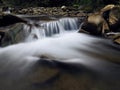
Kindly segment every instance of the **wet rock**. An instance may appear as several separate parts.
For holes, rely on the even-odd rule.
[[[109,30],[112,32],[120,32],[120,26],[119,28],[120,22],[120,6],[115,5],[111,4],[106,6],[102,9],[101,8],[101,12],[103,17],[107,23],[109,27]]]
[[[37,69],[34,74],[30,75],[29,75],[28,79],[30,80],[28,81],[35,85],[39,84],[37,85],[42,86],[40,85],[44,84],[49,82],[50,79],[52,83],[52,78],[54,82],[54,78],[58,76],[59,72],[59,70],[46,67],[42,68],[44,67],[41,67]]]
[[[106,33],[106,37],[112,39],[116,38],[120,36],[120,32],[108,32],[110,33]]]
[[[5,27],[1,29],[0,30],[0,35],[2,35],[2,37],[0,43],[1,45],[0,46],[5,46],[17,43],[24,41],[25,36],[25,32],[23,30],[23,23],[18,23],[7,27]]]
[[[106,22],[100,13],[91,13],[93,14],[89,14],[86,18],[83,25],[82,25],[81,29],[82,29],[90,33],[90,34],[97,35],[101,35],[105,33],[105,31],[107,31],[108,30],[109,32],[109,28]]]
[[[86,19],[85,19],[83,24],[81,28],[82,29],[78,31],[84,33],[86,33],[96,35],[98,36],[99,35],[105,36],[103,37],[107,38],[112,39],[114,43],[116,43],[120,45],[120,25],[119,27],[120,23],[120,6],[112,5],[107,5],[98,12],[92,13],[87,15]]]
[[[116,38],[112,41],[115,43],[119,45],[120,45],[120,36]]]
[[[113,42],[120,45],[120,32],[115,33],[117,32],[111,32],[106,34],[107,36],[107,38],[109,38],[113,40]]]
[[[120,17],[119,9],[120,10],[119,6],[112,5],[108,5],[106,6],[98,12],[93,13],[89,14],[88,15],[82,27],[82,29],[83,29],[88,32],[95,35],[105,35],[107,33],[112,31],[113,32],[119,31]]]
[[[2,13],[0,16],[0,27],[3,27],[11,25],[17,23],[21,23],[19,22],[23,23],[27,23],[27,21],[21,18],[16,16],[17,15],[10,14],[6,14]]]
[[[110,11],[109,18],[109,22],[110,30],[113,32],[120,32],[120,25],[119,27],[120,23],[120,6],[116,6]]]
[[[21,30],[22,29],[20,25],[20,27],[16,27],[16,23],[24,23],[28,24],[28,21],[19,17],[12,14],[9,14],[1,13],[0,18],[0,42],[1,46],[3,46],[18,42],[20,41],[16,39],[19,39],[17,38],[20,33],[21,35],[21,31],[18,30],[20,29]]]

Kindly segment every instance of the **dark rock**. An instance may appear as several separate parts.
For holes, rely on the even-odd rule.
[[[89,14],[88,15],[85,21],[84,22],[83,27],[82,25],[82,29],[83,29],[91,34],[98,35],[105,35],[107,33],[112,31],[113,32],[119,32],[120,30],[119,26],[120,24],[120,14],[119,16],[120,7],[118,6],[112,5],[108,5],[106,6],[98,12],[93,13]]]
[[[108,5],[106,6],[98,12],[93,13],[89,14],[88,15],[84,21],[84,23],[81,28],[82,29],[78,31],[81,32],[82,32],[90,34],[97,35],[97,36],[100,35],[104,36],[106,38],[112,39],[114,43],[119,44],[120,46],[120,25],[119,27],[120,23],[120,6],[110,5]]]
[[[11,25],[17,23],[21,23],[19,22],[24,23],[29,23],[27,21],[21,18],[16,16],[17,15],[9,14],[1,14],[0,17],[0,27],[3,27]]]
[[[25,33],[23,27],[23,23],[18,23],[4,28],[2,29],[0,29],[0,36],[2,36],[0,42],[0,46],[5,46],[17,43],[22,42],[25,38]]]
[[[90,33],[90,34],[97,35],[101,35],[105,33],[105,31],[109,30],[109,28],[106,22],[100,13],[93,13],[89,15],[88,16],[85,20],[84,23],[81,28],[82,29]]]
[[[21,30],[23,29],[21,29],[20,28],[22,27],[19,28],[19,26],[17,28],[16,25],[13,24],[20,23],[24,23],[28,24],[30,23],[26,20],[12,14],[3,14],[5,13],[1,14],[0,19],[0,28],[1,26],[0,31],[0,44],[4,46],[3,44],[8,45],[14,43],[16,43],[18,41],[19,43],[20,40],[15,40],[19,38],[17,37],[20,37],[20,35],[21,33],[20,34],[21,31],[19,31],[19,29]]]

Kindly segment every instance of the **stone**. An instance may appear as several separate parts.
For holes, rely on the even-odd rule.
[[[11,25],[17,23],[21,23],[19,22],[23,23],[27,23],[29,22],[15,15],[11,14],[4,14],[4,13],[0,15],[0,27],[3,27]]]
[[[91,13],[93,14],[89,14],[84,21],[84,23],[81,28],[82,29],[90,33],[90,34],[97,35],[101,35],[105,33],[105,31],[107,31],[108,30],[109,32],[109,28],[106,22],[100,13]]]
[[[115,43],[119,45],[120,45],[120,36],[116,38],[112,41]]]
[[[17,43],[24,41],[25,37],[25,34],[23,30],[23,23],[19,23],[12,25],[5,28],[1,30],[0,28],[0,35],[3,35],[0,42],[1,46],[5,46]]]
[[[64,12],[65,10],[66,12],[67,8],[66,6],[62,6],[61,8]]]
[[[112,5],[108,5],[106,6],[98,12],[92,13],[87,15],[87,18],[85,19],[84,24],[83,24],[81,29],[82,29],[90,33],[90,34],[99,35],[104,35],[104,37],[106,33],[111,32],[120,32],[120,26],[119,28],[120,22],[120,15],[119,11],[120,13],[120,7],[118,6]]]
[[[113,4],[108,4],[110,5],[106,5],[103,9],[102,7],[101,12],[104,12],[112,9],[116,6]]]

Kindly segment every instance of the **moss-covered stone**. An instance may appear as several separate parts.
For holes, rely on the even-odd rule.
[[[10,26],[7,27],[2,30],[0,30],[0,34],[2,31],[4,34],[4,36],[2,40],[1,41],[1,46],[4,46],[12,44],[18,43],[22,41],[23,41],[25,36],[23,35],[25,35],[23,29],[23,24],[21,23],[20,23]]]

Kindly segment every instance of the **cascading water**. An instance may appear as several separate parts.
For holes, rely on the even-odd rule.
[[[53,22],[44,23],[43,22],[42,27],[44,27],[46,32],[46,36],[51,36],[55,34],[63,33],[65,30],[62,25],[59,21],[51,21]]]
[[[58,34],[62,34],[69,31],[78,31],[76,30],[80,29],[80,23],[82,22],[82,18],[81,20],[78,18],[63,18],[56,20],[47,22],[43,22],[42,24],[41,21],[39,25],[42,27],[35,27],[35,26],[30,29],[31,31],[29,33],[29,37],[28,35],[27,41],[32,41],[33,38],[33,40],[37,38],[38,39],[39,39],[52,36]],[[29,30],[29,28],[26,28],[26,25],[24,29],[27,30],[25,29]]]
[[[76,18],[63,18],[56,21],[50,21],[45,23],[39,24],[43,27],[39,27],[33,26],[32,27],[24,26],[24,28],[26,35],[26,41],[33,41],[31,42],[26,42],[14,45],[9,46],[4,48],[0,48],[0,90],[17,90],[19,87],[19,90],[40,90],[38,89],[44,90],[48,89],[49,90],[61,90],[61,87],[65,87],[69,90],[73,90],[73,85],[74,85],[74,87],[82,86],[81,83],[83,79],[83,78],[87,81],[83,81],[84,85],[83,86],[85,87],[90,84],[90,86],[85,89],[81,89],[84,90],[92,90],[93,87],[98,90],[99,90],[100,87],[102,90],[118,90],[120,89],[119,84],[120,67],[118,63],[119,63],[120,57],[120,51],[119,53],[120,47],[116,45],[115,45],[109,40],[96,37],[76,32],[79,28],[78,23],[78,19]],[[59,36],[55,37],[51,37],[49,36],[54,36],[54,34],[60,34]],[[89,83],[87,83],[90,79],[94,80]],[[43,66],[39,63],[43,61]],[[113,85],[108,85],[107,82],[108,82]],[[83,75],[82,80],[80,77]],[[48,86],[48,87],[44,86],[44,84]],[[78,88],[74,90],[79,90],[79,88]],[[87,77],[88,74],[90,78]],[[69,29],[71,32],[68,32]],[[74,84],[73,83],[71,84],[74,80]],[[93,82],[92,85],[90,83]],[[65,80],[63,79],[68,78]],[[74,32],[72,32],[73,29]],[[38,69],[38,71],[35,70]],[[68,85],[65,84],[68,83]],[[43,39],[40,38],[45,38]],[[47,62],[46,64],[44,63]],[[51,74],[52,71],[52,76]],[[42,74],[43,76],[40,75]],[[61,81],[63,80],[64,82]]]
[[[77,18],[63,18],[58,21],[62,24],[62,25],[64,29],[69,31],[70,30],[75,30],[79,29],[79,25],[81,25],[77,22],[79,22],[79,19]]]
[[[79,22],[78,18],[62,18],[61,19],[54,21],[41,24],[43,25],[40,25],[44,27],[46,32],[46,36],[51,36],[55,34],[60,34],[66,32],[64,31],[69,31],[78,30],[79,28],[80,23],[78,26],[78,22]]]
[[[31,28],[29,28],[30,31],[27,33],[28,34],[26,39],[24,40],[29,42],[29,41],[33,41],[33,40],[41,39],[46,37],[45,33],[46,33],[44,28],[37,28],[38,27],[32,26]],[[26,30],[26,29],[25,30]],[[28,33],[29,33],[29,34]]]

